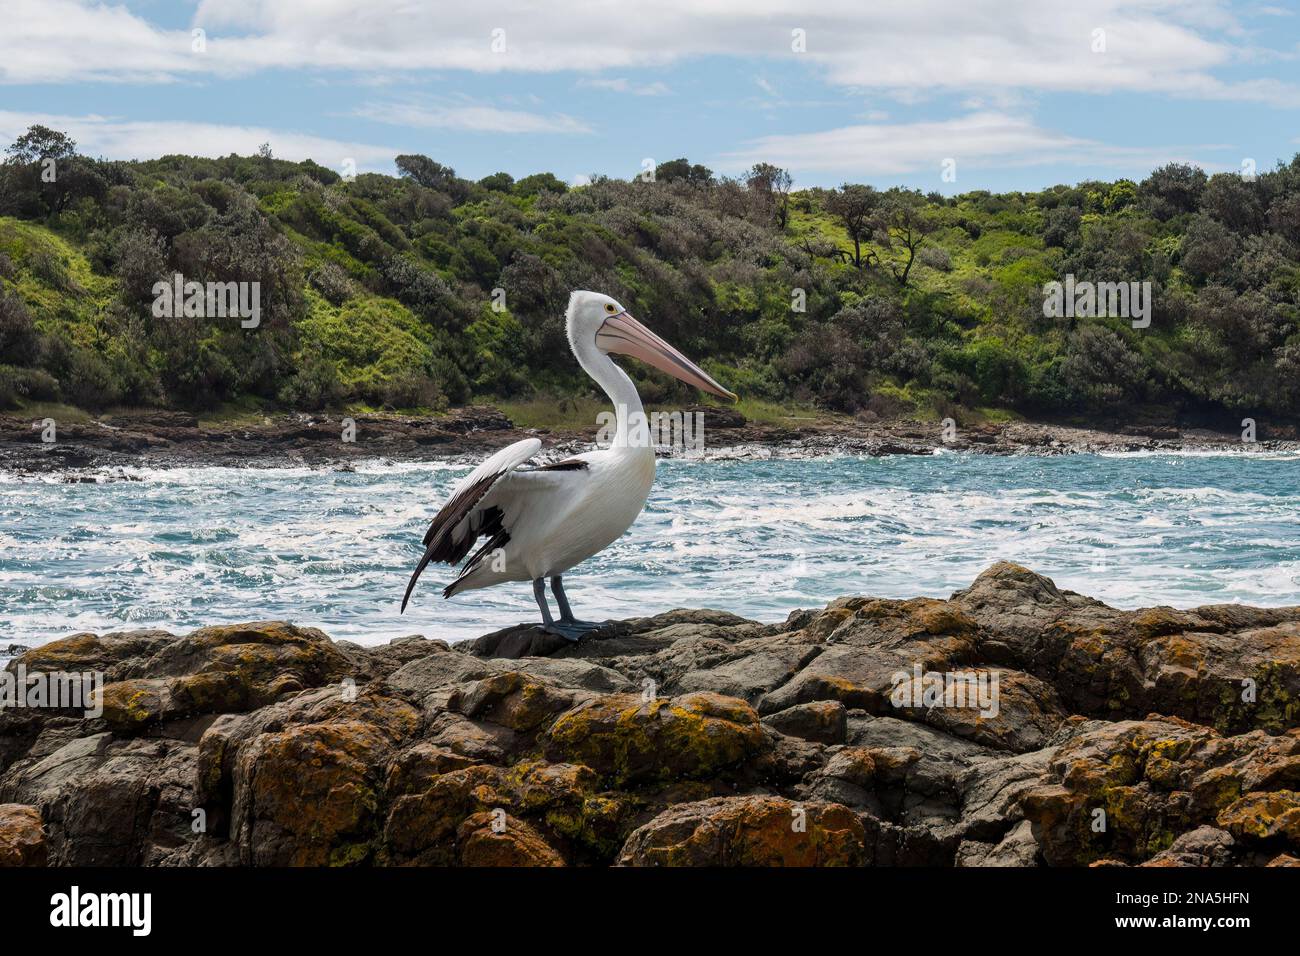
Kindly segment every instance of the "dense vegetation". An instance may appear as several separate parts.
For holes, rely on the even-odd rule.
[[[10,148],[0,171],[0,407],[55,400],[93,409],[126,404],[210,408],[229,402],[311,409],[344,404],[427,409],[478,398],[576,394],[592,388],[567,353],[562,316],[569,289],[590,287],[613,295],[728,385],[746,396],[851,411],[945,413],[998,408],[1035,416],[1262,415],[1295,420],[1300,412],[1300,157],[1252,179],[1171,164],[1141,182],[1088,182],[1031,193],[970,192],[953,198],[852,185],[792,192],[787,172],[765,165],[734,181],[681,159],[658,167],[653,181],[604,179],[573,189],[546,173],[515,180],[502,172],[473,183],[425,156],[398,157],[399,177],[365,174],[348,181],[318,164],[281,162],[270,154],[112,163],[81,157],[66,136],[36,126]],[[1151,281],[1155,308],[1150,329],[1134,330],[1126,319],[1045,318],[1042,286],[1069,273],[1084,281]],[[153,283],[178,272],[187,279],[261,282],[262,324],[245,330],[236,319],[153,317]],[[677,384],[637,368],[651,401],[677,396]]]

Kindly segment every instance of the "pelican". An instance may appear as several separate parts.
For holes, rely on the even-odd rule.
[[[493,454],[456,485],[449,499],[433,519],[423,540],[425,551],[410,579],[402,602],[403,613],[420,574],[432,561],[454,565],[469,555],[480,538],[486,538],[465,563],[458,577],[443,590],[444,597],[505,582],[531,581],[545,631],[573,641],[600,625],[575,619],[565,594],[561,576],[618,539],[642,512],[655,476],[655,455],[640,397],[631,379],[610,357],[611,352],[639,359],[707,393],[735,401],[734,395],[639,321],[613,298],[587,290],[571,294],[566,315],[567,340],[580,366],[603,389],[615,408],[611,446],[551,464],[530,465],[542,446],[538,438],[523,439]],[[545,595],[548,578],[560,616],[553,617]]]

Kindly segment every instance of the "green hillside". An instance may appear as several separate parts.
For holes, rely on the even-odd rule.
[[[1090,182],[1032,193],[971,192],[954,198],[858,186],[788,193],[782,172],[765,166],[735,181],[681,161],[660,165],[654,182],[605,179],[574,189],[546,173],[518,180],[499,173],[474,184],[424,156],[399,157],[400,177],[364,174],[349,182],[322,166],[258,156],[103,163],[80,156],[61,134],[36,127],[10,149],[0,172],[0,408],[56,401],[92,410],[129,404],[195,408],[353,406],[433,409],[483,398],[519,404],[592,392],[567,352],[562,316],[570,289],[607,291],[735,391],[754,401],[892,414],[1012,413],[1085,419],[1253,415],[1294,422],[1300,414],[1300,157],[1254,179],[1169,165],[1141,182]],[[1127,318],[1046,318],[1043,285],[1070,274],[1080,281],[1151,282],[1151,327],[1136,330]],[[155,318],[153,284],[177,273],[191,281],[259,282],[262,320],[252,329],[231,317]],[[651,402],[686,396],[676,383],[638,368],[643,393]]]

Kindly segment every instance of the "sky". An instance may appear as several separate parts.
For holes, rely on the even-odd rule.
[[[1300,152],[1300,0],[899,0],[527,0],[124,0],[0,0],[0,141],[9,143],[35,122],[70,132],[85,155],[139,160],[169,154],[250,154],[266,142],[280,159],[309,159],[338,170],[393,172],[394,155],[423,152],[474,180],[501,170],[518,177],[545,170],[573,183],[595,173],[628,178],[652,164],[683,156],[731,176],[762,160],[787,167],[799,187],[857,182],[943,192],[1027,190],[1088,179],[1141,178],[1164,162],[1193,162],[1213,171],[1270,168]]]

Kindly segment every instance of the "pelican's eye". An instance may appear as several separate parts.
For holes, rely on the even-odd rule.
[[[615,305],[607,303],[605,306],[605,311],[611,315],[616,313],[617,309]]]

